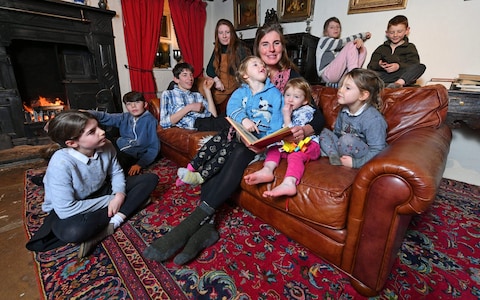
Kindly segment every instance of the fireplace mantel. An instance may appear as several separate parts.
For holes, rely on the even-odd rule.
[[[7,50],[14,40],[32,41],[84,46],[91,55],[88,65],[88,78],[76,69],[74,74],[69,74],[68,68],[62,70],[64,76],[62,82],[65,87],[68,105],[72,108],[94,109],[96,105],[95,96],[100,89],[111,89],[113,96],[112,111],[122,111],[121,99],[117,68],[112,24],[111,20],[117,14],[113,11],[62,1],[50,0],[0,0],[0,119],[4,120],[7,115],[11,118],[9,122],[1,121],[0,134],[9,134],[13,140],[25,140],[25,135],[22,105],[14,70]],[[76,55],[60,53],[64,65],[82,65],[77,60],[86,59]]]

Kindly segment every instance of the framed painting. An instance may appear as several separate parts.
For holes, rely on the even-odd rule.
[[[378,0],[350,0],[349,3],[348,14],[374,12],[391,10],[404,9],[406,8],[407,0],[386,0],[382,1]]]
[[[260,0],[234,0],[234,25],[236,30],[246,29],[258,27],[259,22],[260,4]]]
[[[278,12],[279,20],[281,22],[291,22],[304,21],[310,18],[313,14],[314,0],[278,0],[277,8]]]
[[[168,39],[168,41],[171,37],[171,32],[170,34],[171,29],[170,22],[170,16],[168,15],[163,15],[161,21],[161,25],[160,32],[161,30],[160,37],[163,39]]]

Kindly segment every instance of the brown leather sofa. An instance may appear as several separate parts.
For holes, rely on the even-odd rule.
[[[281,183],[286,169],[286,163],[283,159],[275,173],[275,178],[272,183],[250,186],[242,182],[240,190],[234,197],[238,204],[337,267],[349,276],[355,289],[365,296],[375,296],[383,289],[412,217],[427,210],[435,197],[446,163],[452,136],[451,131],[445,123],[448,106],[448,92],[442,85],[415,88],[385,89],[383,96],[385,106],[383,112],[388,124],[388,147],[361,168],[357,169],[330,165],[327,158],[309,162],[304,175],[298,187],[298,193],[293,197],[265,198],[260,195],[267,189],[271,189]],[[162,143],[161,150],[162,154],[183,166],[195,155],[201,138],[209,134],[176,128],[164,129],[159,128],[158,133]],[[336,100],[336,89],[313,85],[313,95],[318,105],[322,108],[328,127],[332,127],[340,107]],[[245,174],[252,173],[262,167],[262,162],[256,162],[246,169]],[[158,99],[153,99],[151,111],[158,115]]]

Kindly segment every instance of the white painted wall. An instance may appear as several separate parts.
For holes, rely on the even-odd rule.
[[[480,40],[478,40],[477,29],[480,24],[480,0],[408,0],[406,9],[388,11],[348,15],[348,1],[328,0],[316,0],[315,3],[311,34],[318,36],[322,34],[324,21],[331,16],[336,16],[341,20],[344,35],[367,31],[372,32],[372,38],[364,44],[370,53],[385,40],[384,34],[388,20],[398,14],[405,14],[409,19],[411,30],[410,39],[417,47],[422,61],[427,67],[425,74],[420,78],[419,83],[424,83],[433,77],[455,77],[460,73],[480,74]],[[455,129],[453,139],[445,173],[445,177],[474,184],[480,186],[480,160],[477,155],[480,151],[480,131],[474,131],[467,129]],[[213,50],[213,38],[216,22],[222,17],[233,21],[233,0],[216,0],[212,2],[207,2],[207,22],[205,30],[205,56],[204,61],[205,67]],[[118,16],[113,19],[118,68],[122,95],[130,90],[129,73],[124,67],[127,62],[124,43],[120,0],[108,0],[109,9],[116,11]],[[159,90],[164,90],[172,78],[171,70],[155,70],[155,76]],[[306,27],[306,22],[284,23],[284,34],[303,32]],[[260,21],[262,25],[266,10],[273,8],[277,11],[277,0],[262,0],[260,7]],[[253,38],[255,34],[255,29],[239,31],[244,38]],[[371,57],[367,56],[366,65]]]

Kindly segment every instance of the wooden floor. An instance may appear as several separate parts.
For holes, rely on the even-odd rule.
[[[0,253],[0,283],[1,299],[40,299],[40,295],[32,257],[32,253],[25,248],[26,236],[23,219],[24,177],[25,169],[38,167],[46,165],[46,161],[40,157],[42,149],[46,146],[18,146],[7,150],[0,150],[0,238],[1,242]]]

